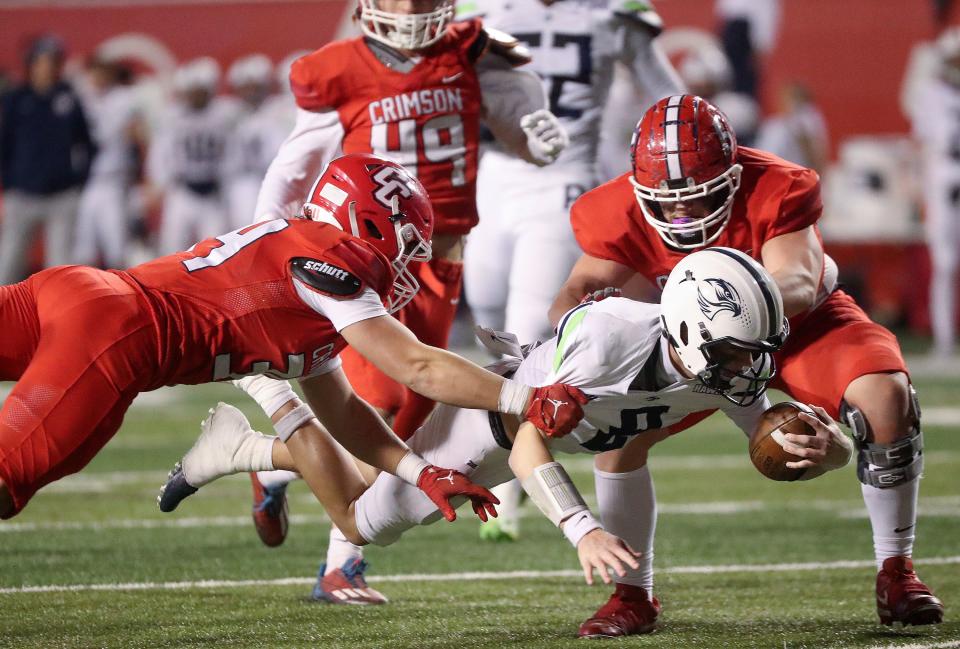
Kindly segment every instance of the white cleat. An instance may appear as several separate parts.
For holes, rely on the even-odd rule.
[[[222,402],[209,411],[210,415],[201,423],[201,434],[193,446],[174,467],[171,471],[157,498],[160,509],[165,512],[173,511],[182,500],[195,492],[201,487],[223,476],[259,469],[252,465],[251,458],[255,455],[253,447],[262,443],[267,439],[264,435],[251,429],[249,422],[239,409]]]

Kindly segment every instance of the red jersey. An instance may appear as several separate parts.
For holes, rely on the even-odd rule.
[[[770,153],[746,147],[738,147],[738,162],[742,165],[741,184],[735,197],[727,226],[711,246],[723,246],[743,251],[759,261],[763,245],[772,238],[817,224],[822,212],[819,178],[814,171],[786,161]],[[578,243],[587,254],[619,263],[633,269],[661,289],[673,266],[689,253],[672,249],[646,221],[641,211],[627,173],[612,180],[581,196],[571,207],[571,221]]]
[[[264,373],[277,378],[291,379],[316,374],[347,345],[331,321],[312,306],[311,293],[346,301],[371,288],[384,300],[391,289],[394,274],[389,263],[374,247],[329,225],[306,220],[275,220],[254,224],[243,229],[200,242],[189,251],[171,255],[116,273],[145,292],[159,331],[161,356],[155,385],[196,384]]]
[[[486,40],[479,20],[452,24],[441,40],[423,53],[421,58],[408,73],[392,69],[379,60],[362,37],[333,42],[295,62],[290,71],[291,86],[298,106],[308,111],[336,110],[343,130],[341,147],[344,153],[375,153],[400,163],[418,178],[428,191],[436,216],[435,234],[465,234],[478,222],[475,198],[481,109],[481,91],[474,63],[481,53]]]

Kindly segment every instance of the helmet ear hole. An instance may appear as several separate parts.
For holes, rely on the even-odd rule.
[[[688,346],[688,327],[686,321],[681,322],[679,335],[680,335],[681,342],[684,346]]]
[[[385,238],[373,221],[369,219],[365,219],[364,223],[369,235],[379,240],[383,240]]]

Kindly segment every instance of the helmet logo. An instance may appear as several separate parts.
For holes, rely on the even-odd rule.
[[[377,183],[378,188],[373,195],[376,200],[388,209],[394,209],[394,200],[398,197],[409,198],[412,196],[412,192],[403,176],[398,169],[388,166],[383,166],[377,172],[372,175],[372,179]]]
[[[720,313],[728,310],[734,318],[741,315],[743,308],[741,299],[735,288],[727,281],[716,278],[706,278],[698,288],[698,304],[702,313],[711,321]]]

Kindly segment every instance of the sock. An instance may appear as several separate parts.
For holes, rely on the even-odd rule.
[[[255,471],[272,471],[274,467],[272,454],[275,437],[264,435],[260,433],[246,436],[234,455],[234,461],[239,466],[247,467]]]
[[[271,488],[275,486],[285,485],[300,477],[298,473],[286,470],[262,470],[257,473],[258,479],[265,488]]]
[[[362,558],[363,556],[361,547],[350,543],[339,529],[333,525],[329,537],[329,543],[326,560],[327,569],[330,570],[340,568],[349,560],[355,558]]]
[[[915,537],[916,515],[919,485],[919,478],[891,488],[881,489],[867,485],[860,486],[872,526],[875,554],[879,571],[885,559],[895,556],[911,556]]]
[[[600,517],[606,531],[623,539],[635,550],[643,554],[637,560],[640,567],[636,570],[629,569],[624,577],[615,576],[616,582],[645,588],[652,599],[653,593],[653,571],[654,541],[657,513],[654,485],[648,466],[630,472],[622,473],[610,473],[594,469],[595,483]]]
[[[495,520],[499,521],[501,528],[506,532],[515,534],[519,531],[520,505],[522,490],[519,480],[512,480],[495,487],[491,490],[500,501],[500,505],[497,505],[498,516]]]

